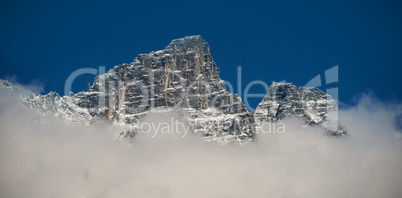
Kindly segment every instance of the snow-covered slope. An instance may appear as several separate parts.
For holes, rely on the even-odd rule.
[[[54,117],[59,118],[67,124],[72,125],[82,125],[86,126],[90,125],[92,118],[87,109],[77,106],[72,97],[66,96],[62,97],[58,94],[54,92],[50,92],[50,93],[46,95],[36,94],[26,89],[21,86],[13,84],[5,80],[0,80],[0,93],[2,97],[3,102],[7,102],[7,105],[12,105],[18,109],[30,110],[34,112],[37,116],[42,117]],[[7,97],[11,101],[4,101]]]

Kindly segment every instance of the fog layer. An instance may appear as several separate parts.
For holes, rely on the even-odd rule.
[[[402,144],[401,133],[396,128],[396,118],[400,117],[402,110],[399,104],[386,104],[364,94],[356,105],[340,112],[340,120],[351,132],[351,136],[339,138],[328,137],[318,128],[300,127],[302,122],[292,118],[285,120],[286,134],[258,134],[256,142],[237,145],[220,145],[203,141],[201,137],[189,133],[184,139],[180,133],[159,133],[153,139],[153,133],[141,134],[133,141],[131,146],[113,139],[114,135],[121,128],[115,127],[70,127],[55,119],[48,119],[43,122],[36,122],[34,116],[27,112],[15,111],[2,102],[0,109],[0,197],[54,198],[59,197],[103,197],[122,198],[131,197],[304,197],[335,197],[402,197]],[[144,122],[170,122],[170,115],[181,121],[177,114],[152,114],[146,117]]]

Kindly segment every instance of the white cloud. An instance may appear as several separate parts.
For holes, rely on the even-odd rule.
[[[180,134],[158,134],[157,139],[151,139],[151,134],[139,136],[131,147],[116,141],[111,140],[117,129],[113,127],[90,127],[86,128],[65,126],[56,120],[47,120],[47,124],[35,124],[30,115],[3,111],[0,115],[0,197],[53,197],[132,197],[327,197],[402,197],[402,167],[402,140],[394,137],[401,133],[394,128],[393,118],[401,112],[401,106],[396,104],[387,104],[374,100],[369,96],[363,96],[357,106],[340,112],[341,120],[352,133],[350,137],[336,138],[324,136],[318,128],[300,128],[298,122],[292,119],[285,120],[287,134],[260,134],[256,142],[239,145],[220,145],[202,142],[201,138],[189,135],[182,139]],[[170,121],[170,117],[166,115],[149,115],[145,121],[155,122]],[[181,119],[175,114],[175,119]]]

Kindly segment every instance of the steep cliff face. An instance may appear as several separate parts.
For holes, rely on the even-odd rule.
[[[105,74],[96,77],[94,84],[89,88],[88,92],[73,95],[79,106],[84,108],[101,107],[90,111],[92,115],[102,117],[123,124],[134,124],[150,111],[175,109],[181,112],[193,127],[193,131],[204,135],[211,140],[225,141],[228,137],[240,141],[252,139],[254,133],[251,129],[252,115],[245,107],[238,96],[228,92],[224,81],[219,78],[219,71],[210,53],[209,45],[199,36],[190,36],[179,39],[173,40],[165,49],[147,54],[141,54],[131,63],[116,66]],[[101,103],[105,104],[103,109]]]
[[[342,136],[347,135],[348,131],[341,125],[339,123],[337,119],[337,113],[338,109],[337,102],[330,96],[317,88],[301,87],[297,87],[290,83],[273,83],[269,88],[267,95],[263,98],[262,102],[258,105],[254,113],[254,118],[257,124],[261,122],[276,122],[288,116],[295,116],[305,120],[306,125],[313,126],[317,125],[323,127],[328,134],[335,136]]]

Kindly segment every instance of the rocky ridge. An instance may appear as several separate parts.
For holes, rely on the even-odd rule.
[[[320,126],[324,128],[326,133],[333,136],[344,136],[348,134],[348,132],[345,127],[338,122],[338,108],[337,101],[335,100],[329,95],[317,88],[307,87],[297,87],[290,83],[273,83],[269,88],[268,93],[259,104],[254,113],[254,118],[257,126],[262,122],[276,122],[289,116],[295,116],[305,120],[306,126]],[[260,129],[256,128],[257,132]]]

